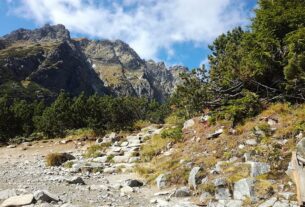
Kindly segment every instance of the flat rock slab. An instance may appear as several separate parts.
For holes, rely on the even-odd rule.
[[[33,202],[34,198],[33,194],[25,194],[27,195],[23,195],[11,197],[4,201],[1,205],[1,207],[7,207],[22,206],[31,204]]]
[[[6,189],[8,190],[4,190],[0,191],[0,200],[4,200],[17,195],[16,192],[16,190],[12,189]]]

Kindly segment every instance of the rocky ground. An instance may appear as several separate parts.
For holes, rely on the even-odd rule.
[[[87,159],[82,156],[87,146],[91,145],[90,141],[76,141],[68,140],[64,141],[54,140],[32,143],[24,143],[18,146],[12,146],[0,148],[0,201],[3,202],[1,206],[21,206],[25,205],[32,206],[137,206],[194,206],[188,200],[190,198],[175,198],[174,195],[181,196],[189,193],[188,189],[182,189],[178,192],[174,189],[161,192],[156,188],[145,184],[137,175],[132,173],[131,170],[138,159],[132,152],[136,151],[143,142],[144,138],[160,132],[160,129],[154,128],[127,137],[126,141],[112,144],[107,151],[105,155],[94,159],[92,158]],[[45,162],[45,155],[56,152],[66,152],[76,157],[71,168],[59,167],[46,167]],[[113,162],[107,163],[104,160],[111,155]],[[111,139],[111,135],[107,138]]]

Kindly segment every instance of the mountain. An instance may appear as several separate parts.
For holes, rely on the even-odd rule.
[[[0,38],[0,95],[6,94],[26,98],[51,98],[55,96],[62,90],[68,91],[71,95],[77,95],[83,92],[88,95],[96,93],[102,95],[131,96],[146,97],[150,99],[155,99],[161,102],[165,101],[175,89],[175,86],[181,82],[179,74],[188,71],[186,67],[180,66],[176,66],[169,69],[162,63],[158,63],[151,60],[147,61],[140,58],[138,54],[127,44],[119,40],[114,41],[104,40],[91,40],[84,38],[71,39],[70,32],[62,25],[45,25],[44,27],[32,30],[22,29],[17,30]]]

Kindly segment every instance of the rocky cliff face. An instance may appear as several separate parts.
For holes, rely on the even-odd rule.
[[[77,95],[83,91],[87,94],[91,94],[95,93],[122,96],[143,96],[160,101],[164,101],[173,91],[176,85],[181,81],[179,77],[179,72],[187,72],[187,68],[181,67],[174,67],[169,71],[163,63],[157,63],[153,61],[146,61],[140,58],[136,52],[125,43],[121,41],[95,40],[89,40],[84,38],[76,39],[72,39],[68,30],[62,25],[57,25],[53,26],[47,25],[42,28],[33,30],[20,29],[2,37],[0,41],[0,90],[1,94],[9,92],[14,94],[17,93],[22,96],[25,92],[34,96],[48,96],[51,94],[55,95],[61,90],[65,90],[73,95]]]

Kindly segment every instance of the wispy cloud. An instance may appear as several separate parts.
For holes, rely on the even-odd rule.
[[[245,25],[248,20],[248,15],[245,11],[244,0],[141,0],[105,0],[101,1],[89,0],[19,0],[17,4],[12,2],[10,4],[15,14],[24,17],[32,19],[40,25],[47,23],[56,24],[60,23],[64,25],[73,32],[87,35],[94,37],[112,39],[122,39],[128,43],[144,58],[156,58],[160,49],[167,50],[169,55],[173,55],[173,44],[188,41],[190,41],[195,44],[204,44],[208,43],[220,34],[237,25]]]

